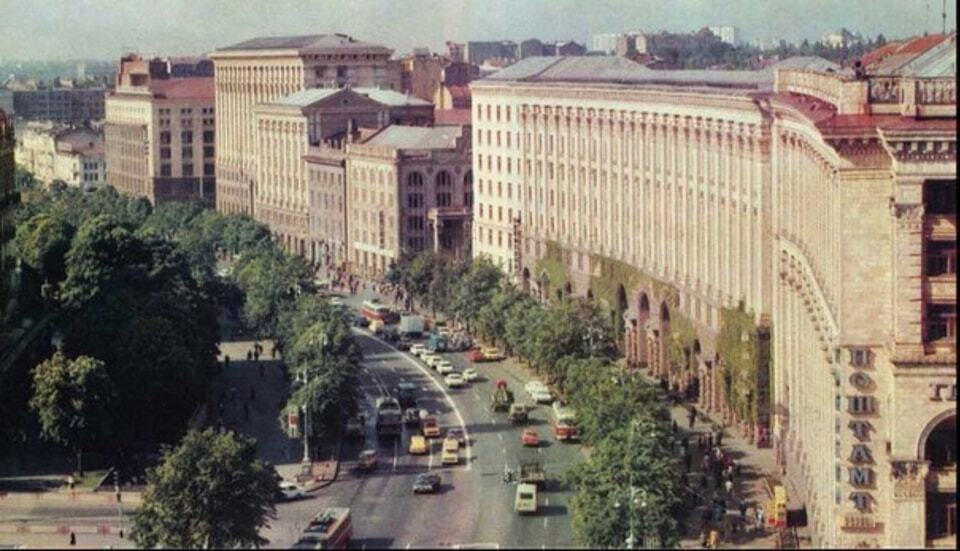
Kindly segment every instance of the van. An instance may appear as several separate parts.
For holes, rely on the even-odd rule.
[[[538,492],[536,484],[526,483],[522,483],[517,486],[515,502],[515,511],[519,514],[536,513],[538,508]]]

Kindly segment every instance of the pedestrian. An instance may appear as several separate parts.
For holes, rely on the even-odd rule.
[[[247,355],[247,360],[248,362],[252,360],[253,355],[252,351],[248,350]]]
[[[699,538],[701,545],[702,548],[706,548],[708,543],[708,539],[707,534],[705,528],[701,528]]]
[[[689,427],[691,430],[694,426],[696,418],[696,409],[695,407],[691,407],[689,412],[688,421],[689,423]]]
[[[228,369],[230,365],[230,357],[229,355],[225,355],[224,360],[224,367]]]
[[[74,476],[72,474],[68,475],[67,480],[68,486],[71,491],[75,489],[75,480]]]
[[[677,420],[673,420],[671,424],[671,429],[673,434],[677,434],[676,433],[678,429],[678,425],[676,421]]]
[[[710,457],[707,455],[703,455],[702,458],[702,463],[704,474],[705,476],[710,470],[711,465],[710,462]]]
[[[259,351],[254,351],[253,357],[254,361],[259,361]]]
[[[275,343],[271,349],[271,357],[272,359],[276,359],[277,348]]]
[[[71,546],[75,546],[76,544],[76,537],[75,533],[71,530],[69,537],[69,545]]]
[[[764,514],[765,516],[764,510],[762,505],[757,505],[755,513],[756,515],[757,531],[763,532],[765,528],[764,520]]]
[[[700,478],[700,485],[701,489],[706,490],[707,488],[707,474],[705,473],[704,472]]]
[[[705,434],[706,440],[706,449],[708,450],[712,450],[713,448],[713,435],[711,434],[707,434],[706,436]]]
[[[717,446],[722,446],[723,429],[719,428],[716,431],[715,441]]]
[[[724,484],[725,490],[727,494],[728,495],[732,495],[734,485],[732,481],[731,480],[727,480]]]
[[[747,517],[747,510],[748,506],[746,502],[741,500],[739,508],[741,518],[745,521],[746,521]]]
[[[690,471],[692,458],[690,454],[687,452],[685,452],[684,457],[684,474]]]

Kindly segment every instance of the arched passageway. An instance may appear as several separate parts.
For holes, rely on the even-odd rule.
[[[955,412],[934,420],[926,432],[924,439],[921,443],[922,459],[928,462],[931,477],[936,483],[927,485],[926,504],[926,540],[930,542],[936,540],[938,544],[956,538],[958,518],[957,511],[957,493],[951,490],[951,485],[939,485],[940,479],[952,479],[954,489],[957,470],[957,433],[956,416]]]

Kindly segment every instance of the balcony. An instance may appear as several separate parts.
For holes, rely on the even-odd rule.
[[[939,468],[931,468],[926,480],[926,488],[928,492],[948,493],[949,494],[956,493],[957,489],[957,466],[955,464]]]

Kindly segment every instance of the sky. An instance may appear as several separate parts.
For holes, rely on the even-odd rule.
[[[940,31],[941,0],[257,0],[0,0],[0,60],[118,59],[125,52],[134,51],[144,55],[182,55],[203,53],[257,36],[344,33],[361,40],[380,43],[403,53],[422,45],[440,52],[445,41],[507,39],[576,40],[590,45],[592,34],[633,30],[693,31],[705,26],[736,25],[746,40],[814,40],[826,33],[844,26],[871,38],[882,32],[888,39]],[[947,2],[947,30],[956,29],[956,10],[953,1]]]

